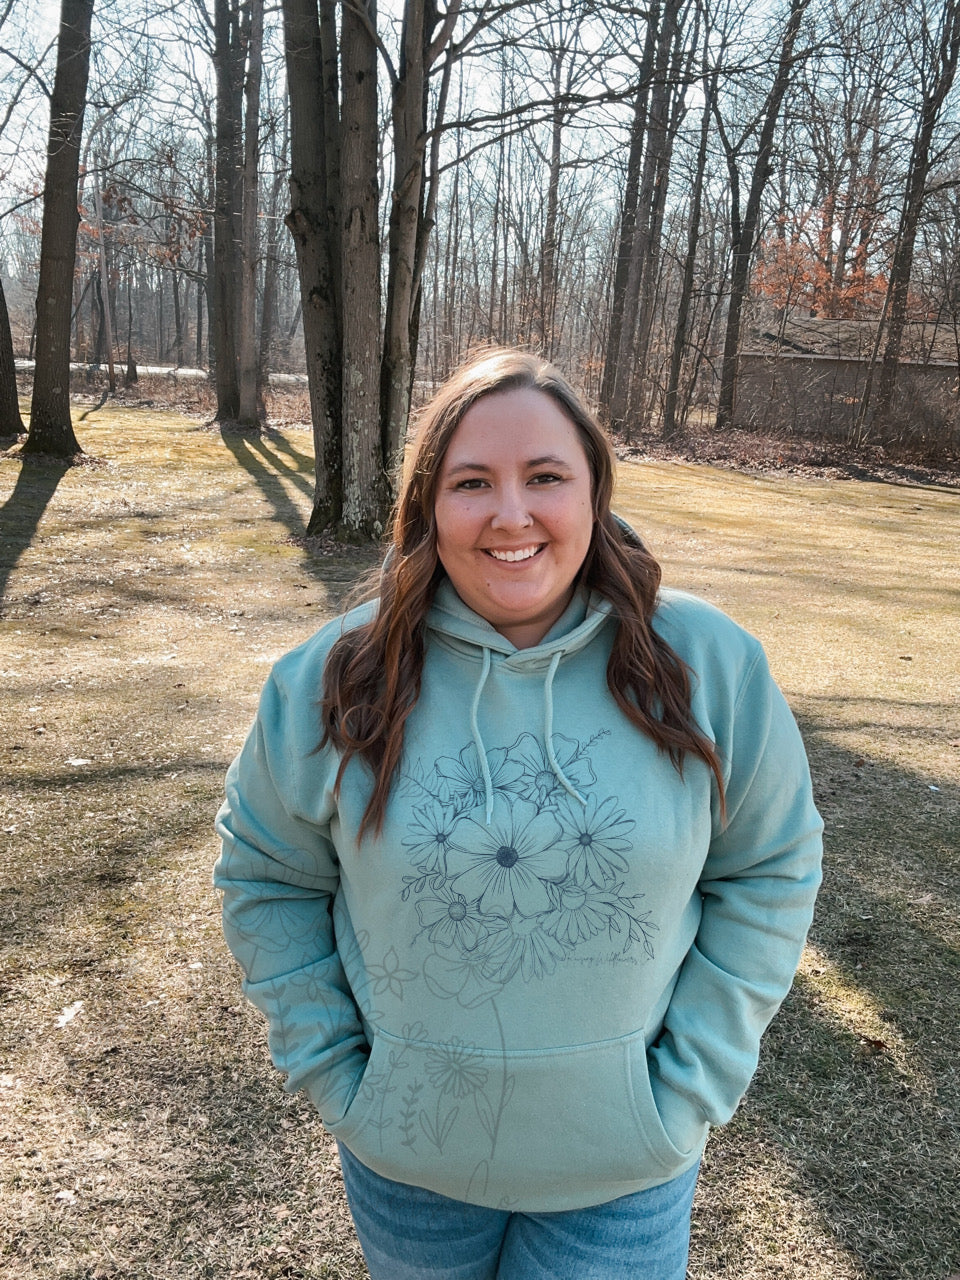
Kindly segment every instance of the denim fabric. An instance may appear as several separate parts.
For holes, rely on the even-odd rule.
[[[427,1190],[386,1179],[367,1168],[340,1143],[341,1164],[350,1208],[372,1280],[573,1280],[684,1280],[688,1255],[691,1209],[699,1166],[658,1187],[586,1209],[534,1214],[500,1211],[459,1202]]]

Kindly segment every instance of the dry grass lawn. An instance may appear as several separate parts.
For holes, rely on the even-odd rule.
[[[0,458],[0,672],[4,688],[0,804],[0,1273],[13,1279],[362,1278],[366,1273],[345,1210],[333,1146],[303,1100],[286,1098],[267,1059],[260,1017],[240,1000],[238,975],[223,946],[209,872],[216,852],[211,825],[226,767],[243,738],[269,663],[335,612],[372,553],[325,554],[302,543],[313,473],[309,432],[294,428],[225,437],[177,414],[108,406],[78,426],[91,463],[72,468]],[[711,1139],[698,1196],[690,1275],[697,1280],[940,1280],[960,1270],[960,1075],[957,1064],[960,958],[960,491],[742,474],[683,464],[625,463],[618,505],[663,557],[666,581],[704,593],[760,635],[806,734],[828,830],[828,869],[817,922],[799,982],[767,1040],[760,1073],[736,1120]]]

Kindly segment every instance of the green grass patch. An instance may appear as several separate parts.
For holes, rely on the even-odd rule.
[[[107,407],[83,422],[83,445],[94,462],[75,468],[0,458],[0,675],[3,681],[0,911],[0,1272],[27,1278],[361,1277],[366,1274],[347,1214],[332,1143],[304,1101],[286,1098],[267,1059],[263,1023],[240,999],[238,975],[223,946],[209,872],[216,852],[211,826],[226,767],[246,733],[268,665],[335,612],[374,554],[357,550],[334,553],[304,544],[313,469],[310,432],[293,427],[226,437],[179,414]],[[805,732],[827,829],[827,878],[800,979],[766,1041],[759,1074],[733,1124],[711,1137],[698,1194],[690,1275],[698,1280],[938,1280],[960,1270],[960,1081],[955,1063],[960,1005],[960,494],[946,488],[750,475],[691,464],[623,463],[617,503],[663,560],[665,581],[709,597],[760,636]]]

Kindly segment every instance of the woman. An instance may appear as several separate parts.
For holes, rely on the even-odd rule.
[[[246,973],[245,991],[269,1019],[271,1052],[291,1091],[305,1090],[339,1144],[348,1196],[373,1280],[636,1276],[683,1280],[696,1172],[709,1126],[729,1120],[755,1069],[761,1035],[792,983],[819,884],[820,829],[799,734],[756,641],[710,605],[659,587],[660,567],[610,508],[615,463],[608,443],[579,399],[553,368],[529,354],[497,350],[461,369],[422,413],[415,458],[398,504],[377,599],[334,621],[277,665],[262,696],[257,723],[228,777],[215,882],[223,889],[226,938]]]

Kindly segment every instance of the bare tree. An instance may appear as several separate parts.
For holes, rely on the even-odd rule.
[[[258,270],[258,224],[260,101],[263,53],[264,17],[263,0],[248,0],[248,33],[246,43],[246,72],[244,85],[243,163],[241,189],[239,309],[238,314],[238,364],[239,382],[238,419],[242,425],[256,426],[263,415],[259,394],[260,388],[256,314]]]
[[[89,68],[93,0],[62,0],[55,79],[52,91],[37,302],[37,353],[29,432],[23,452],[69,457],[81,452],[71,421],[69,396],[71,296],[79,221],[77,198],[81,142]]]
[[[771,174],[775,133],[782,103],[796,65],[807,53],[795,51],[803,18],[811,0],[790,0],[780,42],[774,74],[759,112],[736,142],[732,139],[717,99],[713,101],[714,116],[726,160],[730,185],[731,263],[728,311],[724,344],[716,425],[719,430],[731,424],[734,411],[743,309],[748,287],[751,263],[756,243],[763,195]],[[741,200],[740,156],[755,135],[756,145],[745,204]]]
[[[285,41],[291,109],[291,210],[288,220],[297,248],[316,447],[317,483],[310,532],[333,527],[346,536],[376,537],[383,531],[390,502],[390,473],[401,446],[412,385],[422,273],[428,234],[430,198],[426,179],[428,74],[449,48],[460,8],[456,0],[442,17],[429,0],[407,0],[403,10],[399,58],[395,66],[379,36],[374,0],[343,6],[338,40],[335,5],[329,0],[283,0]],[[392,90],[393,181],[389,223],[386,318],[381,318],[378,195],[380,145],[377,91],[377,51],[384,55]],[[439,115],[446,94],[442,86],[434,109]]]
[[[894,402],[916,241],[928,192],[928,180],[934,159],[934,139],[946,100],[954,82],[960,50],[960,0],[944,0],[933,15],[923,11],[919,13],[909,46],[921,50],[916,67],[921,92],[890,276],[886,306],[887,334],[873,419],[875,429],[884,430]],[[863,403],[869,402],[869,385]]]

